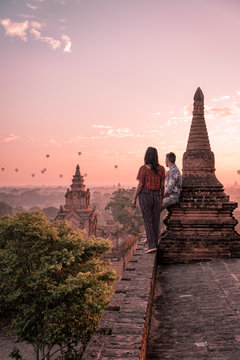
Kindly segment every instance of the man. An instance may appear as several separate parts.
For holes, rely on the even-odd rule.
[[[182,187],[182,177],[180,172],[178,168],[175,164],[176,159],[176,155],[172,152],[166,154],[166,161],[165,159],[166,166],[170,169],[168,170],[167,174],[165,182],[165,188],[161,210],[167,208],[172,205],[177,204],[179,201],[180,194]]]

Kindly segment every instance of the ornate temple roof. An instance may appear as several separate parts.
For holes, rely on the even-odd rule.
[[[77,164],[75,174],[73,177],[72,181],[71,190],[84,191],[85,191],[84,178],[81,174],[79,164]]]

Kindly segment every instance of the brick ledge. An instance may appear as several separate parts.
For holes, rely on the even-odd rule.
[[[132,258],[129,262],[120,282],[117,286],[114,294],[99,324],[95,334],[90,341],[83,355],[82,360],[112,360],[117,359],[146,360],[146,350],[148,334],[150,324],[154,286],[156,270],[156,254],[145,254],[144,250],[146,246],[140,240]]]

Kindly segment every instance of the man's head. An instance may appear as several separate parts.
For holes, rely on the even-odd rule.
[[[176,159],[176,155],[172,152],[171,152],[167,154],[166,153],[166,158],[165,162],[167,167],[172,167],[175,163]]]

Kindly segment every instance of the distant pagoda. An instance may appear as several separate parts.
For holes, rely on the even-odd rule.
[[[97,217],[96,210],[91,208],[90,203],[90,193],[89,189],[85,190],[84,179],[80,172],[80,167],[77,165],[75,174],[72,180],[71,191],[68,187],[66,194],[65,193],[66,202],[65,206],[61,206],[59,212],[56,217],[56,221],[66,220],[70,223],[75,230],[79,230],[86,229],[86,236],[96,235]]]
[[[235,202],[229,201],[229,197],[224,192],[223,186],[216,177],[215,172],[215,165],[214,154],[211,150],[204,115],[204,95],[199,87],[194,96],[193,116],[186,151],[183,156],[183,186],[179,204],[171,207],[165,220],[166,230],[161,239],[159,256],[161,262],[170,263],[185,262],[201,260],[210,260],[221,258],[240,257],[240,236],[234,229],[238,221],[233,216],[233,210],[239,205]]]

